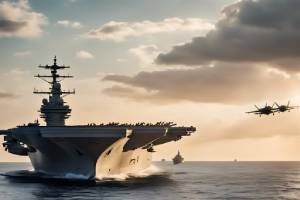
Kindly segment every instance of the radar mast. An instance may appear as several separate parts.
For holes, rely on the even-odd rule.
[[[73,78],[73,76],[67,75],[59,75],[57,71],[62,69],[71,68],[69,66],[57,65],[56,55],[53,60],[54,62],[52,66],[46,65],[42,66],[42,65],[37,66],[40,68],[47,69],[51,70],[51,75],[42,75],[38,74],[34,76],[43,80],[51,85],[50,91],[39,91],[34,88],[33,94],[49,94],[49,99],[44,98],[39,112],[41,112],[41,116],[45,121],[47,126],[65,126],[65,119],[68,119],[70,116],[71,110],[67,104],[66,106],[63,97],[70,94],[75,94],[75,90],[71,91],[70,90],[66,91],[62,90],[60,82],[66,78]]]

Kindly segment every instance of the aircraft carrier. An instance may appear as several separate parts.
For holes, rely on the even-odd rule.
[[[71,110],[63,99],[66,95],[75,94],[75,90],[71,91],[62,90],[61,85],[61,81],[66,78],[71,78],[74,76],[64,75],[60,75],[58,71],[71,67],[58,64],[55,56],[52,65],[39,66],[39,67],[50,71],[51,75],[36,75],[35,77],[39,78],[50,84],[49,91],[42,91],[34,90],[34,94],[39,94],[48,95],[48,98],[44,98],[39,111],[41,118],[45,120],[45,125],[40,125],[37,119],[34,123],[29,123],[5,130],[1,130],[0,134],[5,136],[3,146],[7,152],[21,156],[29,156],[35,172],[46,174],[50,176],[57,177],[79,176],[88,179],[95,179],[96,173],[102,176],[123,173],[134,173],[149,167],[151,163],[151,155],[154,151],[155,146],[174,141],[180,140],[183,136],[187,136],[196,131],[195,127],[176,127],[176,124],[170,123],[159,122],[155,124],[147,123],[127,124],[113,123],[103,124],[71,125],[66,125],[65,122],[70,116]]]

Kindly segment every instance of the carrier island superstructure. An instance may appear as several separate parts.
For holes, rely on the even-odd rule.
[[[102,175],[107,175],[123,173],[133,173],[151,166],[151,155],[154,151],[155,146],[180,139],[184,136],[188,136],[197,129],[193,127],[177,127],[172,123],[159,122],[155,124],[145,123],[130,124],[110,123],[106,124],[70,125],[66,125],[65,121],[70,117],[71,109],[63,99],[65,95],[74,94],[76,91],[68,91],[62,90],[61,83],[62,79],[69,78],[73,76],[65,75],[61,75],[57,72],[70,66],[58,65],[55,57],[52,65],[39,66],[39,67],[50,71],[51,75],[37,75],[35,76],[45,81],[50,84],[50,91],[42,91],[34,90],[34,94],[41,94],[48,95],[48,99],[44,97],[40,110],[40,117],[44,119],[46,125],[40,125],[38,121],[6,130],[2,130],[1,134],[5,136],[3,146],[7,152],[22,156],[29,156],[35,172],[44,173],[48,175],[62,177],[73,174],[90,179],[95,179],[96,172]]]

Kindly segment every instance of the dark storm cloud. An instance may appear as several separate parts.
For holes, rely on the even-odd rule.
[[[113,81],[122,84],[107,88],[104,92],[113,96],[124,97],[137,100],[142,100],[156,102],[163,102],[167,103],[172,102],[185,101],[223,103],[232,104],[239,103],[243,103],[265,99],[267,96],[277,98],[287,95],[296,88],[298,83],[297,79],[293,77],[287,78],[282,75],[263,68],[251,66],[246,66],[242,67],[238,65],[226,64],[219,64],[214,67],[205,67],[186,70],[171,70],[148,72],[142,72],[132,77],[120,75],[108,75],[103,79],[107,81]]]
[[[216,23],[216,29],[211,31],[204,37],[196,37],[190,42],[176,46],[169,52],[158,56],[156,62],[160,64],[172,64],[197,65],[213,61],[242,62],[270,62],[283,69],[292,70],[300,70],[299,66],[296,64],[300,55],[300,11],[299,13],[300,4],[299,0],[245,0],[228,6],[223,9],[222,14],[222,18]]]
[[[14,32],[19,30],[25,26],[26,26],[26,22],[16,22],[8,20],[0,20],[0,32]]]

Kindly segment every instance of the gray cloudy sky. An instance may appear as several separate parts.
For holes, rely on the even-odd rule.
[[[220,12],[219,20],[215,22],[215,27],[202,36],[197,36],[186,42],[174,46],[167,53],[159,53],[154,62],[163,69],[153,72],[144,72],[129,77],[114,75],[107,76],[103,79],[125,84],[132,87],[140,87],[153,93],[142,95],[132,88],[115,86],[106,90],[108,94],[126,96],[130,98],[143,98],[150,101],[161,100],[187,100],[201,102],[224,103],[241,103],[262,100],[267,97],[278,98],[289,95],[299,84],[298,78],[293,78],[299,69],[298,62],[300,36],[297,24],[300,22],[300,16],[297,11],[300,6],[300,2],[296,0],[283,1],[265,0],[261,1],[242,1],[225,6]],[[189,66],[193,69],[186,70],[170,69],[164,70],[165,65],[172,66]],[[275,91],[284,91],[279,93]]]
[[[265,0],[261,1],[241,1],[224,7],[220,14],[220,18],[216,23],[216,28],[203,37],[194,37],[191,42],[187,42],[183,44],[175,46],[169,52],[160,54],[157,59],[157,63],[167,64],[200,65],[207,62],[219,61],[228,62],[264,62],[272,64],[277,67],[276,63],[281,65],[281,70],[294,70],[298,72],[299,68],[296,64],[292,65],[293,61],[297,62],[299,55],[299,48],[300,36],[299,31],[300,15],[298,11],[300,5],[300,1],[296,0],[280,1],[282,0]]]

